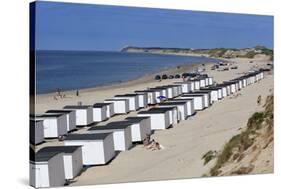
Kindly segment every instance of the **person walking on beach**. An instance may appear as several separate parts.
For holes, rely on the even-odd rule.
[[[76,90],[76,95],[78,98],[79,94],[79,90]]]

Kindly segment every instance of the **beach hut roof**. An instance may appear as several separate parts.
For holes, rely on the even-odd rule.
[[[63,152],[53,151],[51,152],[37,152],[35,155],[35,162],[46,162],[50,160],[51,158],[60,153],[61,153]]]
[[[100,108],[108,105],[110,103],[96,103],[92,106],[95,108]]]
[[[89,129],[88,129],[89,131],[94,130],[112,130],[110,129],[115,130],[122,130],[128,127],[129,125],[130,127],[132,123],[126,120],[124,121],[119,121],[111,122],[105,125],[92,127]]]
[[[151,118],[147,116],[141,117],[136,116],[134,117],[128,117],[127,116],[126,121],[133,122],[139,122],[146,119]]]
[[[183,101],[171,102],[167,101],[169,102],[166,102],[158,105],[161,105],[159,106],[164,105],[180,105],[185,104],[187,103]]]
[[[110,133],[98,133],[94,134],[71,134],[67,136],[66,137],[64,140],[101,140],[105,139],[109,134],[110,136]],[[97,127],[96,125],[95,127]],[[93,126],[92,128],[94,128]]]
[[[49,152],[62,152],[67,154],[75,152],[77,149],[81,147],[82,146],[47,146],[49,147],[45,147],[39,150],[38,153],[44,152],[48,153]]]
[[[56,113],[54,114],[44,114],[36,115],[36,118],[48,118],[48,117],[52,118],[59,117],[65,114],[60,113]]]
[[[88,105],[68,105],[63,107],[65,108],[63,109],[86,109],[92,106]]]
[[[115,95],[115,97],[134,97],[139,95],[137,94],[125,94],[121,95]]]
[[[196,96],[194,97],[199,96],[203,96],[205,94],[193,94],[185,93],[181,96],[184,97],[189,97]]]
[[[73,111],[71,110],[49,110],[44,113],[70,113]]]
[[[124,99],[126,98],[122,99],[107,99],[104,101],[127,101],[129,99]]]
[[[159,113],[164,113],[173,109],[175,108],[171,107],[164,107],[166,108],[163,107],[159,108],[161,107],[157,108],[153,108],[146,111],[142,111],[137,114],[146,114],[149,113],[149,114],[153,113],[151,114],[156,113],[156,114]]]

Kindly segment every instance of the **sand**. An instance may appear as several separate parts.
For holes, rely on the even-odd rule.
[[[209,108],[199,112],[194,116],[178,124],[173,128],[155,132],[151,137],[164,146],[164,150],[152,151],[146,149],[141,145],[137,145],[128,151],[122,152],[107,165],[90,167],[77,177],[71,185],[80,185],[129,182],[159,180],[200,177],[207,172],[214,164],[214,160],[204,166],[201,157],[210,150],[221,150],[224,144],[233,136],[241,132],[241,128],[244,128],[250,115],[257,111],[261,110],[256,101],[260,94],[263,100],[272,92],[268,91],[273,88],[273,75],[265,75],[264,79],[239,91],[240,95],[234,99],[233,95],[215,103]],[[92,89],[83,91],[80,97],[73,97],[55,101],[50,94],[37,97],[37,111],[42,112],[48,109],[59,108],[66,104],[75,104],[80,100],[84,104],[98,102],[115,94],[123,94],[138,89],[144,89],[151,86],[162,85],[176,81],[177,80],[168,80],[161,82],[154,82],[151,78],[146,80],[147,82],[138,82],[120,87],[107,88],[96,90]],[[231,59],[230,61],[239,67],[237,70],[223,71],[214,71],[210,70],[211,64],[207,65],[206,73],[214,77],[214,80],[219,83],[223,81],[232,79],[250,70],[253,66],[264,67],[267,62],[260,60],[254,60],[254,63],[249,63],[249,59]],[[44,146],[53,145],[63,145],[55,140],[51,140],[38,146],[37,150]],[[135,115],[136,111],[124,116],[116,116],[108,121],[121,120],[128,116]],[[77,133],[84,133],[87,129],[81,129]]]

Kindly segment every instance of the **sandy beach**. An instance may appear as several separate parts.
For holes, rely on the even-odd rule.
[[[266,74],[264,79],[239,91],[240,96],[231,95],[218,102],[214,103],[210,108],[199,112],[194,116],[186,120],[182,121],[173,128],[156,132],[151,136],[165,148],[158,151],[153,151],[145,149],[142,145],[136,145],[129,150],[118,154],[108,165],[89,167],[77,177],[71,185],[81,185],[145,181],[200,177],[207,172],[216,163],[213,161],[204,166],[202,156],[210,150],[214,150],[219,151],[228,140],[233,136],[237,134],[245,127],[249,117],[256,111],[260,111],[262,107],[257,105],[257,99],[260,94],[264,101],[266,96],[273,93],[269,91],[274,88],[273,75]],[[36,98],[36,113],[42,113],[49,109],[61,109],[64,105],[76,104],[80,101],[84,104],[92,104],[100,102],[117,94],[131,93],[135,90],[161,85],[170,84],[177,81],[181,81],[182,79],[165,80],[160,82],[154,80],[154,76],[150,75],[139,79],[118,85],[89,89],[80,90],[81,97],[75,97],[74,91],[65,92],[66,98],[56,100],[52,99],[54,94],[38,95]],[[239,68],[237,69],[225,71],[210,70],[212,64],[206,64],[206,73],[213,78],[218,83],[240,76],[256,66],[260,68],[265,67],[268,61],[254,59],[250,59],[255,63],[249,63],[249,59],[227,59]],[[175,68],[167,71],[164,73],[181,73],[189,71],[195,68],[195,66],[183,66],[179,69]],[[50,140],[38,146],[37,150],[45,146],[54,145],[63,145],[56,140]],[[107,121],[123,120],[125,117],[135,115],[137,112],[132,112],[126,115],[115,116]],[[85,128],[75,131],[78,133],[83,133],[87,132]],[[104,124],[105,122],[98,124]]]

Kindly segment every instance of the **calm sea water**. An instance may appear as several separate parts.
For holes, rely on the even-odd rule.
[[[169,55],[161,55],[141,53],[108,52],[84,51],[38,51],[36,54],[36,89],[38,94],[53,92],[58,89],[65,90],[77,89],[93,87],[125,81],[137,78],[146,74],[156,72],[163,69],[186,63],[201,63],[211,61],[215,61],[217,60],[201,57],[189,57]]]

